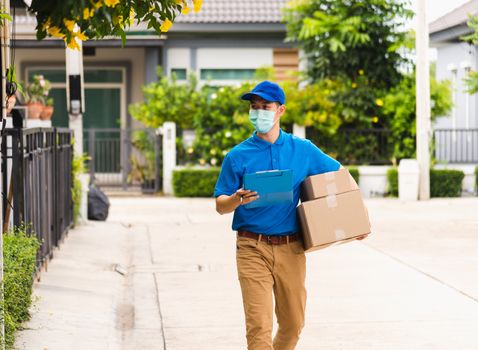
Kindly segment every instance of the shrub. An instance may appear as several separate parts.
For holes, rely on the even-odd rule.
[[[388,187],[388,193],[389,195],[394,197],[398,197],[398,169],[395,167],[388,169],[386,174]]]
[[[463,171],[458,170],[438,169],[430,169],[430,197],[457,197],[461,196],[461,188],[464,175]],[[388,192],[392,196],[398,196],[398,168],[392,168],[387,171]]]
[[[209,197],[213,196],[215,185],[220,172],[220,168],[211,168],[207,169],[189,169],[175,170],[173,173],[173,188],[175,196],[180,197]]]
[[[16,228],[3,235],[4,273],[4,304],[0,305],[5,318],[5,341],[7,349],[12,349],[14,343],[16,331],[22,323],[30,318],[29,309],[31,302],[31,298],[33,282],[33,276],[35,269],[37,252],[40,246],[40,243],[34,234],[27,234],[28,229],[24,225]]]
[[[85,161],[91,158],[84,154],[80,156],[74,155],[72,163],[72,173],[73,185],[72,190],[73,212],[73,224],[76,226],[80,212],[81,199],[82,195],[82,185],[79,176],[86,172]]]
[[[459,170],[437,169],[430,169],[430,191],[431,197],[461,197],[461,192],[462,183],[464,176],[464,172]]]
[[[357,184],[359,184],[359,172],[358,168],[354,167],[348,167],[348,170],[351,176],[353,177]]]
[[[477,193],[478,196],[478,165],[475,169],[475,189]]]

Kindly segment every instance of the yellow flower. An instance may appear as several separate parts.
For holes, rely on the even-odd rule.
[[[365,70],[361,69],[358,71],[359,75],[364,75],[364,71]]]
[[[353,84],[351,85],[353,89],[357,88],[357,84],[354,82],[355,83],[351,83]]]
[[[198,13],[201,9],[202,4],[202,0],[193,0],[194,8],[194,12]]]
[[[94,10],[92,9],[90,10],[87,6],[83,11],[83,19],[86,20],[91,17],[93,16],[94,12]]]
[[[75,26],[75,22],[72,20],[64,19],[63,21],[65,25],[69,32],[73,32],[74,26]]]
[[[116,16],[118,15],[114,15],[112,19],[113,24],[118,25],[118,24],[122,25],[123,23],[123,17],[122,15]]]
[[[169,31],[170,27],[171,28],[173,24],[169,19],[167,19],[161,24],[160,28],[161,32],[165,32]]]
[[[46,30],[50,27],[51,23],[51,18],[48,18],[47,21],[44,22],[42,26],[43,31],[44,30]]]
[[[186,5],[187,6],[184,6],[182,10],[182,14],[184,14],[184,15],[189,13],[190,11],[190,7]]]
[[[79,31],[76,35],[77,38],[82,41],[86,41],[88,38],[83,32]]]
[[[376,105],[380,107],[384,105],[384,103],[382,99],[376,99],[375,101]]]
[[[134,22],[136,14],[134,10],[134,9],[131,8],[130,10],[129,17],[129,25],[132,25]]]
[[[75,38],[76,37],[72,37],[70,41],[68,42],[67,46],[69,49],[76,50],[80,50],[79,44],[77,42]]]
[[[114,7],[120,3],[120,0],[104,0],[106,5],[106,6],[110,7]]]
[[[52,36],[60,38],[64,38],[65,36],[65,34],[61,32],[59,28],[55,26],[53,26],[48,28],[48,33]]]
[[[377,116],[373,116],[372,118],[372,122],[374,123],[378,123],[379,119]]]
[[[93,3],[94,9],[98,9],[102,7],[103,5],[102,0],[97,0],[99,1],[91,1],[92,5]]]

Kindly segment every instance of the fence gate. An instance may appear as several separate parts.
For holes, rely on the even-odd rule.
[[[108,188],[119,188],[125,190],[139,189],[144,193],[154,193],[162,190],[162,136],[155,129],[98,129],[85,129],[83,139],[84,151],[89,157],[87,166],[93,183],[99,187]]]

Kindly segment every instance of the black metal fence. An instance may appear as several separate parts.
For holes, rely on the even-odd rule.
[[[95,129],[84,129],[83,137],[84,151],[90,158],[87,165],[92,180],[98,187],[120,188],[124,190],[138,187],[145,193],[154,193],[162,190],[162,135],[153,129],[117,129],[111,128]]]
[[[434,137],[435,157],[437,161],[451,163],[478,163],[478,129],[434,129]]]
[[[16,226],[24,224],[35,233],[42,243],[38,252],[37,261],[39,266],[52,257],[53,247],[58,245],[67,233],[73,222],[72,181],[72,159],[73,155],[71,130],[52,128],[38,128],[26,129],[14,128],[4,130],[1,147],[2,159],[3,222],[7,225],[11,223]],[[9,226],[4,226],[4,230]]]
[[[332,155],[343,164],[354,165],[358,164],[365,165],[369,164],[372,165],[391,164],[393,155],[393,143],[390,130],[386,129],[342,129],[333,135],[324,135],[319,133],[315,128],[310,127],[306,129],[306,137],[328,154]]]

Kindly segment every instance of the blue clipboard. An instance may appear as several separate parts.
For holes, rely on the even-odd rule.
[[[293,202],[293,181],[292,170],[272,170],[270,171],[263,171],[244,175],[244,189],[255,191],[259,194],[259,199],[244,205],[247,208],[253,208],[280,204],[291,203]]]

